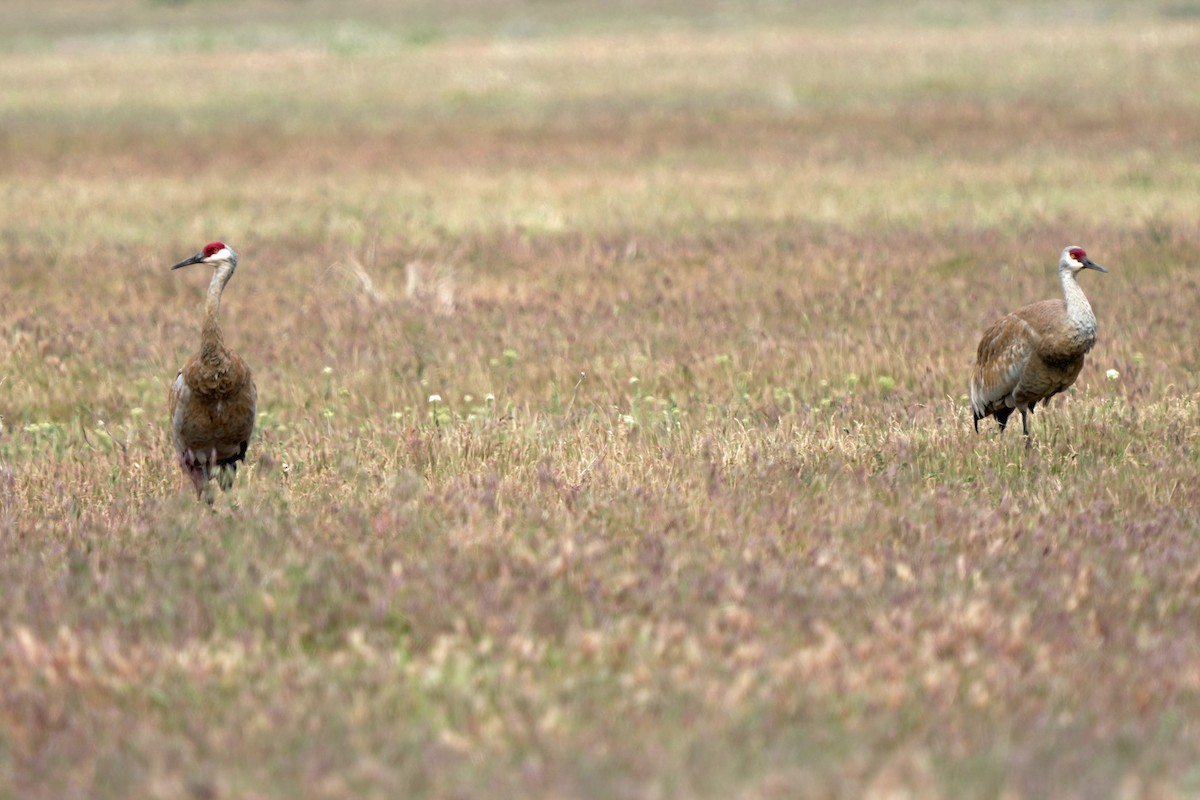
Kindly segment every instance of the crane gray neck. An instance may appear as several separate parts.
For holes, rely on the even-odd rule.
[[[219,303],[219,298],[221,293],[236,270],[237,262],[237,255],[231,251],[231,256],[228,261],[215,268],[208,292],[210,301],[215,300]]]
[[[1068,320],[1073,328],[1078,332],[1091,337],[1095,336],[1097,322],[1090,304],[1077,280],[1076,271],[1064,266],[1060,271],[1060,280],[1062,285]]]
[[[215,269],[207,293],[205,305],[205,319],[202,336],[208,344],[219,346],[221,340],[219,326],[220,303],[223,290],[235,271],[237,262],[236,254],[231,252],[230,260],[222,264]]]

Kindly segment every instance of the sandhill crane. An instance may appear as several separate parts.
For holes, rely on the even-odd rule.
[[[225,347],[219,323],[219,310],[222,293],[237,267],[237,253],[222,241],[208,244],[198,253],[173,265],[172,270],[199,263],[213,265],[214,271],[207,293],[200,350],[184,364],[170,388],[169,401],[173,442],[182,470],[192,479],[198,498],[203,496],[214,472],[222,490],[227,491],[232,485],[238,461],[244,461],[256,417],[256,388],[249,369],[243,359]],[[210,493],[205,499],[211,505],[213,501]]]
[[[1014,408],[1021,412],[1024,434],[1029,435],[1027,412],[1032,414],[1037,404],[1070,387],[1082,369],[1085,357],[1095,343],[1097,327],[1095,315],[1077,280],[1078,273],[1084,269],[1109,271],[1092,261],[1081,247],[1069,246],[1062,251],[1059,264],[1059,276],[1064,295],[1064,300],[1048,300],[1028,305],[1000,319],[985,332],[978,348],[976,365],[970,383],[970,398],[976,432],[980,419],[994,414],[1003,432]]]

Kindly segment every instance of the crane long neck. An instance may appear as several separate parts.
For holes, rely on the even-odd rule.
[[[1069,269],[1060,269],[1060,279],[1063,289],[1068,319],[1077,330],[1094,336],[1096,328],[1096,319],[1091,306],[1077,280],[1076,272]]]
[[[221,295],[232,273],[233,269],[219,268],[214,272],[207,294],[205,304],[205,314],[201,337],[201,356],[203,360],[208,361],[220,360],[226,356],[226,352],[221,331],[219,318]]]

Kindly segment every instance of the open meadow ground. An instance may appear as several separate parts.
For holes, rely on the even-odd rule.
[[[544,797],[548,798],[1039,797],[1198,797],[1200,792],[1200,5],[1177,3],[941,4],[618,4],[606,15],[576,3],[245,3],[57,0],[4,12],[0,69],[0,798]],[[973,432],[965,388],[981,331],[1008,309],[1060,295],[1054,266],[1064,244],[1080,244],[1111,273],[1081,276],[1100,322],[1099,341],[1074,390],[1035,415],[1029,449],[1017,430]],[[167,269],[215,238],[242,254],[223,304],[225,339],[255,370],[260,424],[235,488],[210,510],[187,489],[168,442],[166,387],[198,344],[206,268]]]

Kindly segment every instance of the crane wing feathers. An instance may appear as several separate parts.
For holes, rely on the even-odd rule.
[[[1016,388],[1035,350],[1038,334],[1026,321],[1016,314],[1009,314],[998,321],[985,332],[979,344],[976,363],[970,384],[971,405],[978,418],[993,413],[998,409],[1012,405],[1006,401]]]
[[[250,371],[241,358],[231,353],[223,368],[216,369],[194,357],[180,370],[169,392],[173,440],[177,453],[181,456],[190,450],[198,460],[207,463],[211,454],[215,453],[217,465],[244,457],[245,447],[253,431],[257,415],[257,392]]]

